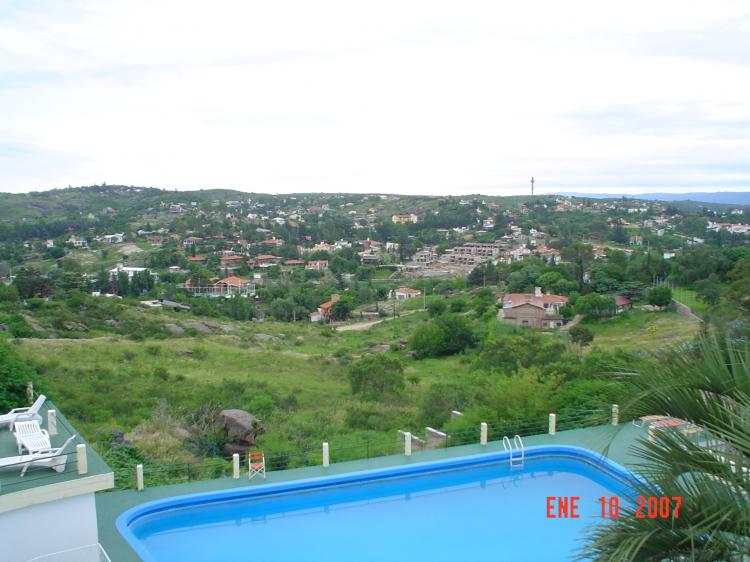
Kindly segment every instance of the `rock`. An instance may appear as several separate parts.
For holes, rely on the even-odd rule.
[[[277,337],[266,334],[261,333],[255,334],[255,338],[262,341],[277,344],[284,343],[282,342],[284,341]]]
[[[411,350],[404,353],[404,355],[405,357],[412,358],[416,357],[416,352],[417,351]]]
[[[365,348],[366,351],[372,353],[381,353],[386,352],[390,349],[388,344],[373,344]]]
[[[168,323],[170,324],[164,324],[164,329],[171,334],[180,334],[184,333],[185,330],[181,327],[175,324]]]
[[[301,341],[302,341],[304,340],[304,336],[300,335],[298,335],[297,337],[296,335],[296,340]]]
[[[185,324],[185,328],[189,329],[193,329],[201,333],[208,334],[213,333],[210,327],[203,323],[199,322],[189,322]]]
[[[228,409],[220,411],[219,418],[221,425],[225,432],[230,443],[247,447],[254,445],[257,434],[262,432],[259,420],[253,415],[246,411],[238,409]]]
[[[10,331],[10,329],[7,325],[0,323],[0,332],[5,332]]]
[[[248,453],[249,446],[240,444],[228,443],[223,446],[223,455],[226,457],[230,457],[234,454],[245,455]]]
[[[190,437],[191,435],[190,431],[184,428],[180,427],[174,427],[172,430],[172,434],[176,437],[182,439],[186,439]]]
[[[116,327],[119,326],[119,322],[113,319],[108,319],[104,321],[105,324],[112,327]]]

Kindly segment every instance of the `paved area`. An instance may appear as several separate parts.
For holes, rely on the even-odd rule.
[[[140,560],[115,528],[116,518],[127,509],[146,502],[178,495],[252,486],[366,470],[469,455],[485,452],[503,450],[502,442],[496,441],[484,446],[477,444],[415,452],[411,457],[396,455],[338,463],[325,468],[319,466],[269,472],[265,481],[256,478],[249,483],[245,475],[238,480],[227,478],[148,488],[141,492],[132,490],[98,493],[96,497],[100,542],[114,562],[136,562]],[[525,447],[556,444],[577,446],[598,452],[633,471],[638,471],[637,460],[631,448],[639,438],[647,436],[645,430],[628,423],[617,427],[606,425],[558,432],[555,436],[541,435],[524,437]]]
[[[64,416],[51,401],[46,400],[38,413],[42,418],[40,425],[42,429],[51,430],[48,425],[48,410],[55,410],[57,419],[57,432],[50,431],[50,443],[53,448],[61,447],[68,438],[75,435],[74,439],[68,444],[62,454],[66,458],[65,469],[59,473],[49,468],[36,466],[29,467],[24,477],[20,476],[22,465],[7,466],[0,469],[0,504],[4,496],[31,488],[73,480],[80,478],[77,471],[76,456],[76,445],[86,443],[74,430]],[[0,429],[0,457],[5,459],[19,456],[17,442],[13,434],[6,425]],[[109,468],[92,447],[87,447],[87,456],[88,472],[85,476],[104,474],[111,472]],[[24,456],[29,453],[23,451]]]

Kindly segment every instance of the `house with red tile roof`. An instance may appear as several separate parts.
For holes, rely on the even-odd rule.
[[[310,260],[305,267],[306,270],[311,270],[320,271],[328,269],[328,260]]]
[[[340,299],[340,295],[336,294],[332,294],[330,300],[327,301],[319,305],[316,311],[309,313],[310,321],[315,322],[329,322],[331,319],[331,314],[334,304]]]
[[[630,309],[632,309],[632,304],[630,300],[626,297],[621,295],[615,295],[614,298],[616,307],[616,311],[618,314]]]
[[[259,267],[270,267],[278,263],[281,258],[273,255],[262,254],[255,257],[255,261]]]
[[[558,329],[563,326],[565,321],[559,310],[567,303],[568,298],[564,296],[543,293],[540,287],[536,287],[534,293],[507,293],[500,295],[499,300],[503,307],[498,311],[498,319],[509,321],[521,327]]]

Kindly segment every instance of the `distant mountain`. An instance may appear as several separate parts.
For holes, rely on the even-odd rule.
[[[681,193],[654,193],[632,194],[582,193],[576,192],[558,192],[557,194],[561,195],[599,199],[619,199],[623,197],[630,199],[666,201],[691,201],[707,203],[735,205],[750,205],[750,192],[703,192]]]

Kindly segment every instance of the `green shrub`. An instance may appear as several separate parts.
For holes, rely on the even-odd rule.
[[[349,370],[349,377],[352,393],[361,395],[365,400],[374,400],[383,399],[400,393],[405,388],[403,366],[399,360],[381,353],[368,355],[352,364]]]
[[[0,411],[5,412],[17,407],[21,407],[27,405],[26,388],[27,382],[31,381],[35,378],[36,374],[31,367],[20,358],[16,350],[12,348],[9,344],[0,341]]]

